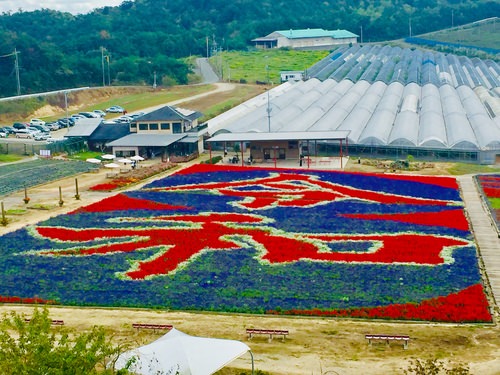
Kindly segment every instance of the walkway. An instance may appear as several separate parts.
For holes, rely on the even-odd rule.
[[[482,261],[481,267],[483,267],[492,291],[495,304],[500,300],[500,239],[487,210],[479,194],[474,181],[471,175],[458,176],[458,181],[461,187],[466,209],[470,220],[475,238]]]

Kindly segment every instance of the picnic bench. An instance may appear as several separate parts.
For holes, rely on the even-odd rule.
[[[369,346],[370,345],[372,344],[372,340],[381,340],[386,341],[386,344],[389,345],[390,341],[397,341],[401,343],[403,343],[403,348],[407,350],[410,337],[407,335],[397,335],[377,334],[366,334],[365,337],[368,341]]]
[[[157,324],[139,323],[134,323],[133,322],[132,327],[138,330],[143,329],[152,329],[155,333],[156,331],[157,330],[171,330],[173,327],[173,325],[161,324]]]
[[[51,325],[55,325],[60,326],[64,325],[64,321],[62,320],[51,320]],[[25,321],[27,323],[29,323],[31,320],[32,319],[26,318]]]
[[[269,341],[272,341],[274,335],[282,336],[283,341],[285,341],[286,336],[290,333],[289,332],[288,330],[283,330],[263,329],[247,328],[246,331],[249,340],[252,339],[253,335],[269,335]]]

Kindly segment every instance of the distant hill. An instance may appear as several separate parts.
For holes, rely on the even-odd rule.
[[[50,10],[1,14],[0,22],[0,96],[16,95],[18,82],[22,94],[82,86],[99,86],[113,84],[152,84],[154,75],[160,85],[187,83],[190,67],[184,58],[194,55],[206,56],[213,50],[247,50],[251,45],[250,40],[276,30],[307,28],[346,29],[363,36],[364,42],[371,42],[397,39],[447,28],[452,24],[461,25],[500,14],[499,1],[473,0],[445,0],[438,2],[431,0],[400,1],[366,0],[342,0],[331,2],[320,0],[298,0],[283,2],[240,0],[228,2],[224,0],[136,0],[123,2],[119,7],[104,7],[87,14],[77,16]]]

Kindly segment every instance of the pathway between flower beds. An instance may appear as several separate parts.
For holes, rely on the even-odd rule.
[[[484,206],[471,175],[458,176],[458,181],[462,190],[463,198],[470,219],[477,244],[493,294],[496,303],[500,300],[500,255],[499,251],[500,245],[500,241],[487,210]]]

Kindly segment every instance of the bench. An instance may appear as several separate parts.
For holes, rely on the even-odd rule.
[[[135,322],[134,324],[133,322],[132,327],[138,330],[143,329],[152,329],[155,333],[156,331],[157,330],[171,330],[173,327],[173,325],[159,324],[136,323]]]
[[[64,321],[62,320],[51,320],[51,325],[55,325],[60,326],[64,325]],[[25,321],[27,323],[29,323],[31,320],[32,319],[26,318]]]
[[[408,345],[410,338],[408,335],[396,335],[374,334],[366,334],[365,337],[368,341],[368,344],[371,345],[373,339],[374,340],[382,340],[386,341],[387,345],[389,345],[390,341],[398,341],[403,343],[403,347],[404,349],[408,349]]]
[[[272,341],[274,335],[282,336],[283,340],[284,341],[289,332],[288,330],[280,330],[264,329],[260,329],[248,328],[250,329],[246,329],[246,332],[249,340],[252,339],[253,335],[269,335],[269,341]]]

